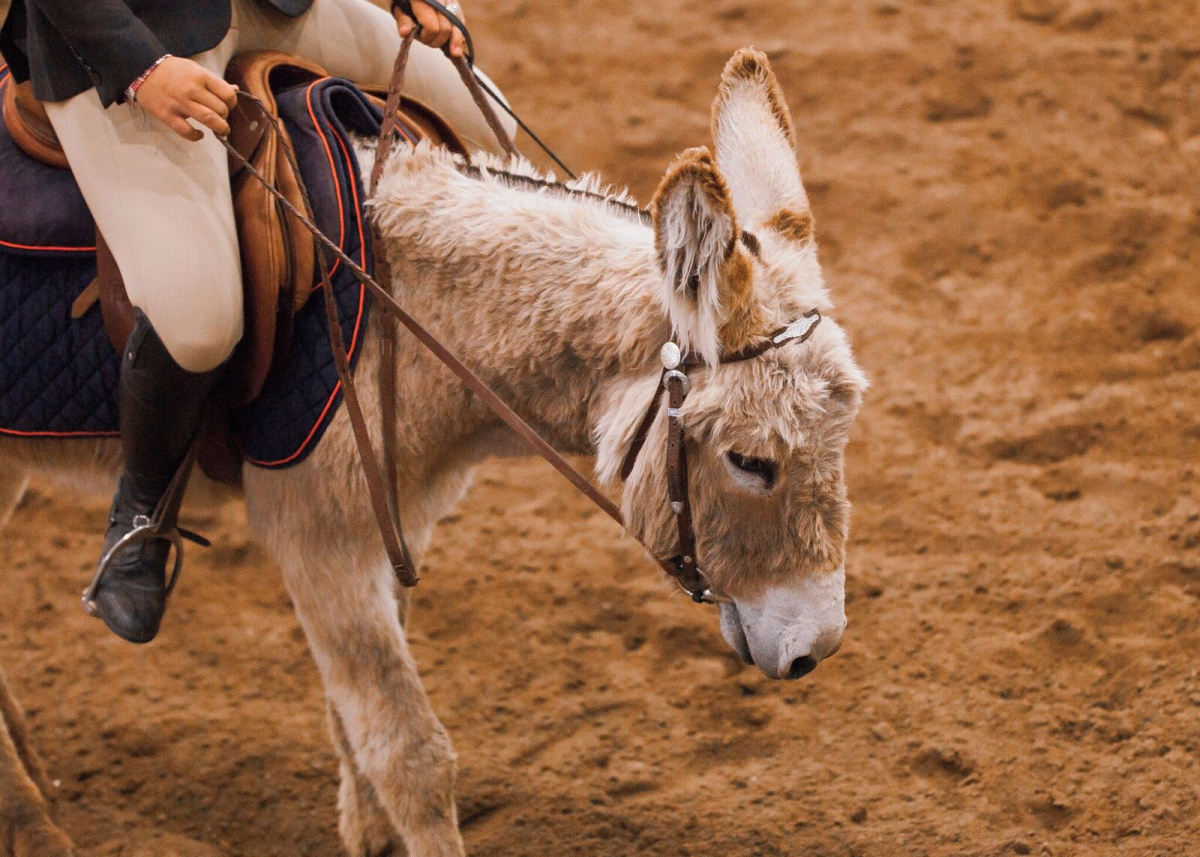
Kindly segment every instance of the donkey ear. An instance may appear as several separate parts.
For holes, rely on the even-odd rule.
[[[681,346],[698,352],[710,363],[716,363],[720,353],[719,330],[723,317],[722,296],[724,266],[733,256],[740,233],[736,222],[729,190],[707,148],[693,148],[682,153],[669,169],[652,202],[656,250],[664,279],[665,305]]]
[[[780,231],[786,239],[806,241],[811,237],[811,212],[797,164],[795,133],[782,91],[764,54],[751,49],[742,49],[731,58],[725,68],[719,93],[714,104],[712,122],[718,163],[728,182],[735,209],[742,224],[753,232],[763,228]]]

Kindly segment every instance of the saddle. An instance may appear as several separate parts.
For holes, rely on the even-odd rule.
[[[230,157],[231,185],[243,271],[245,322],[244,336],[231,361],[222,395],[230,408],[251,401],[258,395],[278,356],[286,352],[295,314],[311,297],[317,278],[313,239],[306,229],[240,164]],[[286,132],[274,134],[260,111],[240,106],[231,113],[229,142],[254,168],[275,185],[298,210],[305,210],[303,190],[283,146],[292,146]],[[329,76],[315,63],[278,51],[261,51],[236,56],[227,68],[226,79],[263,106],[270,120],[279,120],[275,92]],[[3,120],[15,144],[33,159],[55,168],[70,169],[43,105],[34,97],[30,83],[5,87],[2,109]],[[73,311],[79,316],[98,298],[108,336],[119,353],[133,327],[133,311],[115,260],[97,231],[97,279],[78,299]],[[465,146],[451,127],[435,111],[407,96],[400,103],[406,126],[420,138],[465,154]],[[386,89],[362,88],[375,105],[382,110]]]

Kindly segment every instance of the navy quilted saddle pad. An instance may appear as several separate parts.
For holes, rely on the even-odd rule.
[[[0,433],[35,438],[115,436],[118,428],[117,387],[119,361],[103,330],[98,305],[77,320],[71,318],[71,303],[95,276],[94,225],[71,174],[38,164],[20,152],[0,124]],[[379,112],[351,83],[332,77],[277,92],[280,114],[292,138],[319,226],[368,271],[373,268],[362,181],[349,133],[378,136],[381,119]],[[280,356],[259,398],[230,414],[234,437],[249,461],[264,467],[284,467],[300,462],[317,444],[340,404],[341,390],[328,341],[324,303],[318,294],[297,313],[289,352]],[[345,341],[356,363],[370,308],[370,294],[340,262],[331,271]],[[0,89],[9,84],[6,70],[0,65]]]

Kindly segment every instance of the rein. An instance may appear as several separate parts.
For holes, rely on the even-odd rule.
[[[493,122],[494,112],[490,104],[485,107],[481,102],[481,93],[476,93],[476,87],[486,93],[495,105],[499,105],[536,144],[548,156],[572,179],[577,179],[576,175],[544,141],[540,138],[490,85],[474,67],[475,54],[473,41],[470,32],[461,19],[446,6],[437,0],[423,0],[426,4],[445,17],[449,23],[463,34],[466,45],[466,53],[459,71],[484,115],[496,131],[497,125]],[[393,7],[400,8],[415,23],[417,19],[411,5],[411,0],[393,0]],[[505,135],[499,134],[503,145]],[[468,75],[473,81],[467,81]]]
[[[691,386],[687,370],[704,366],[703,358],[694,353],[683,354],[675,342],[662,346],[663,379],[651,402],[624,461],[622,479],[631,473],[666,392],[668,423],[667,471],[670,503],[678,524],[679,553],[669,558],[658,557],[647,543],[629,528],[619,508],[558,452],[480,377],[401,306],[379,282],[353,260],[312,221],[312,207],[292,148],[281,145],[298,180],[306,211],[299,210],[225,138],[219,138],[229,153],[313,236],[322,281],[330,342],[373,508],[387,555],[399,582],[408,588],[417,584],[418,576],[401,529],[395,447],[395,324],[401,324],[497,416],[589,500],[623,528],[697,604],[729,601],[709,588],[696,557],[695,536],[688,488],[686,438],[680,411]],[[338,319],[326,252],[334,256],[366,287],[384,312],[379,380],[383,445],[382,465],[376,456],[351,370]],[[394,140],[402,86],[415,28],[403,41],[394,67],[372,177],[372,187],[376,189]],[[822,318],[815,309],[763,341],[721,359],[721,365],[746,361],[789,343],[807,341]],[[506,152],[517,153],[487,100],[483,98],[467,60],[452,58]],[[287,141],[279,122],[258,99],[240,93],[241,105],[254,105],[274,134]],[[371,227],[378,249],[375,265],[381,278],[391,283],[390,271],[377,225]]]

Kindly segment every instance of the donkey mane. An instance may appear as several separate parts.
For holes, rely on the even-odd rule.
[[[598,173],[589,172],[570,180],[562,180],[551,171],[541,172],[524,157],[506,158],[484,152],[472,162],[457,157],[454,162],[461,173],[477,180],[498,179],[509,188],[537,193],[545,193],[555,198],[595,203],[611,213],[647,227],[652,225],[651,213],[640,206],[627,189],[607,183]]]
[[[556,199],[587,202],[622,219],[648,228],[652,226],[652,215],[624,188],[608,183],[598,173],[588,172],[569,180],[563,180],[552,171],[541,171],[523,156],[508,157],[485,152],[476,152],[471,159],[443,152],[461,174],[478,181],[496,181],[506,188],[549,196]],[[351,133],[364,179],[371,175],[378,139]],[[389,170],[400,160],[412,154],[402,149],[393,152],[385,169]],[[418,150],[432,147],[423,142],[418,145]]]

